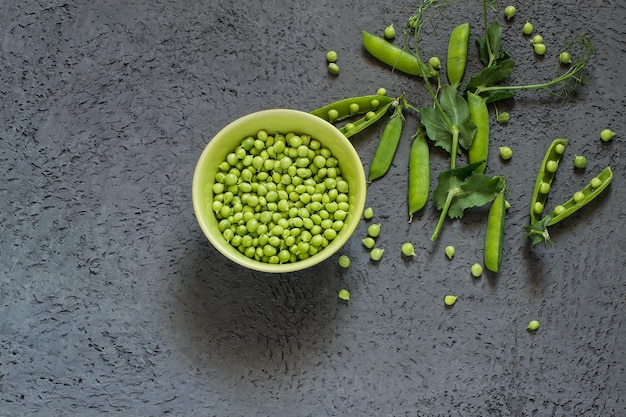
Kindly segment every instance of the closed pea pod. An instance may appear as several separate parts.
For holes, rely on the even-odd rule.
[[[473,140],[470,146],[468,155],[470,163],[483,162],[475,171],[481,173],[485,171],[488,154],[490,129],[489,122],[489,117],[487,105],[484,99],[468,91],[467,96],[467,101],[469,108],[469,117],[476,127],[476,132]]]
[[[424,130],[419,128],[411,147],[409,159],[408,197],[409,217],[409,222],[412,222],[412,215],[424,207],[428,199],[430,184],[430,175],[429,152],[428,144]]]
[[[556,138],[551,144],[545,154],[543,159],[537,176],[533,193],[530,205],[530,212],[531,224],[534,224],[539,218],[543,208],[547,199],[547,192],[541,192],[551,189],[549,188],[554,178],[558,165],[568,141],[562,138]]]
[[[547,224],[547,226],[553,225],[568,217],[578,210],[586,205],[598,196],[611,182],[613,178],[613,174],[610,167],[606,167],[598,176],[594,177],[586,187],[575,193],[573,197],[563,204],[559,205],[559,209],[554,211],[550,220]]]
[[[496,197],[493,201],[489,211],[484,247],[484,255],[485,267],[492,272],[498,272],[501,261],[504,236],[504,230],[506,207],[504,188]]]
[[[447,58],[447,66],[446,70],[449,83],[455,88],[458,88],[466,69],[467,58],[469,39],[470,27],[469,23],[464,23],[454,28],[452,32],[449,40]]]
[[[370,165],[368,180],[372,181],[381,177],[388,171],[391,165],[397,149],[402,132],[404,119],[401,105],[397,105],[390,119],[387,123],[382,134]]]
[[[363,44],[365,48],[373,57],[397,70],[410,75],[419,76],[423,76],[422,67],[430,71],[426,75],[430,77],[436,76],[437,72],[429,66],[421,62],[417,56],[390,43],[385,39],[363,30]]]

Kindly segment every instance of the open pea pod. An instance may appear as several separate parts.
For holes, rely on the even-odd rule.
[[[374,112],[369,112],[363,117],[353,123],[348,123],[339,130],[348,138],[355,135],[370,126],[383,117],[394,104],[394,103],[398,104],[396,100],[395,100],[388,103]]]
[[[553,225],[568,217],[597,197],[611,182],[613,178],[613,174],[611,168],[607,166],[600,174],[592,179],[588,185],[581,190],[575,193],[568,201],[561,205],[556,206],[551,214],[551,219],[548,221],[547,226]]]
[[[547,150],[541,163],[536,180],[530,205],[530,223],[533,224],[538,221],[545,205],[550,187],[555,177],[559,162],[568,143],[568,140],[563,138],[556,138],[551,144]]]
[[[354,97],[343,99],[329,104],[311,111],[310,113],[332,123],[340,121],[350,117],[367,113],[371,111],[376,111],[392,103],[395,99],[391,97],[380,95],[365,95],[367,96]]]

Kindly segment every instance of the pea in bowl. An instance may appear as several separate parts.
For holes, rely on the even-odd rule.
[[[248,114],[228,124],[211,139],[198,160],[193,177],[192,194],[194,213],[202,231],[214,247],[225,256],[238,264],[253,270],[274,273],[293,272],[314,266],[333,255],[347,242],[359,223],[366,200],[366,180],[361,160],[349,140],[331,124],[316,116],[302,111],[287,109],[271,109]]]

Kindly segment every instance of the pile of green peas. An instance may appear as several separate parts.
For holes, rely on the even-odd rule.
[[[292,133],[270,135],[267,131],[259,130],[255,136],[246,137],[220,164],[212,189],[214,194],[212,208],[218,221],[219,229],[225,239],[247,257],[266,263],[274,264],[296,262],[314,255],[325,248],[342,231],[349,212],[349,184],[342,176],[339,163],[328,148],[309,135]]]

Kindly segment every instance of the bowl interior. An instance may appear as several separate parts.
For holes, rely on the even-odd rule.
[[[225,127],[212,138],[199,158],[195,169],[192,188],[194,212],[198,222],[205,235],[218,251],[238,264],[257,271],[282,273],[308,268],[328,258],[344,245],[356,228],[362,214],[366,196],[366,181],[362,163],[357,153],[347,138],[331,124],[318,117],[302,111],[287,109],[272,109],[252,113],[234,121]],[[255,136],[259,130],[266,130],[269,134],[294,132],[301,134],[307,134],[318,140],[329,149],[338,160],[342,175],[349,185],[349,211],[342,230],[325,248],[309,258],[295,262],[280,264],[270,264],[249,258],[227,242],[218,228],[218,221],[212,209],[213,197],[212,188],[219,163],[225,160],[226,156],[247,136]]]

